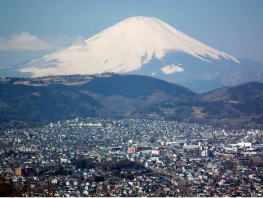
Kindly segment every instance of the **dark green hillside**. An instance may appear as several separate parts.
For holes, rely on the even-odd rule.
[[[134,98],[142,97],[146,98],[150,95],[157,91],[161,91],[175,97],[179,99],[186,98],[192,98],[195,94],[189,89],[157,79],[149,77],[136,75],[114,75],[107,78],[95,78],[88,83],[82,86],[88,90],[94,93],[110,96],[111,95],[117,95],[125,97]]]
[[[189,122],[197,122],[226,127],[235,127],[240,128],[245,127],[258,128],[262,128],[263,124],[263,83],[256,83],[248,83],[233,87],[226,87],[198,95],[193,100],[174,101],[170,100],[162,102],[148,109],[148,111],[140,112],[145,116],[156,114],[156,117],[164,119],[179,120]]]
[[[160,80],[148,77],[132,75],[123,76],[112,74],[103,74],[105,75],[89,76],[74,75],[72,76],[62,76],[35,78],[4,78],[0,79],[0,123],[4,126],[11,122],[34,122],[38,123],[75,118],[76,117],[99,116],[122,117],[131,115],[135,110],[149,105],[153,105],[165,100],[171,99],[178,100],[192,98],[195,94],[189,89]]]
[[[37,78],[0,78],[0,126],[2,127],[28,123],[39,123],[90,116],[115,117],[121,118],[134,117],[154,119],[164,119],[211,124],[216,126],[233,127],[244,127],[261,128],[263,125],[263,83],[248,83],[233,87],[224,87],[207,93],[197,94],[186,88],[154,78],[135,75],[126,75],[108,74],[92,75],[53,76]]]

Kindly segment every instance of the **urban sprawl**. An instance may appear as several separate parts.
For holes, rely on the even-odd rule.
[[[75,118],[77,119],[50,123],[39,128],[23,129],[7,129],[0,132],[0,166],[1,182],[12,185],[12,189],[17,192],[19,196],[199,196],[263,196],[263,130],[225,129],[214,128],[210,126],[180,122],[137,119],[123,119]]]

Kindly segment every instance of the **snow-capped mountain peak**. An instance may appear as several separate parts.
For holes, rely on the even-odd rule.
[[[86,40],[83,44],[74,45],[60,51],[47,55],[40,59],[33,60],[24,68],[19,71],[24,72],[29,72],[36,76],[56,75],[79,74],[94,74],[106,72],[125,73],[135,71],[139,69],[154,58],[161,60],[168,52],[182,52],[193,56],[203,61],[209,62],[212,58],[214,60],[223,59],[238,63],[239,61],[234,57],[205,45],[181,32],[164,22],[156,18],[139,16],[137,17],[130,17],[108,28],[96,35]],[[177,72],[181,72],[185,69],[179,69],[174,66],[165,67],[161,66],[162,70],[169,74],[172,71]]]

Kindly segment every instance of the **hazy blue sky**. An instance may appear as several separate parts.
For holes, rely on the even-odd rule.
[[[17,64],[32,58],[40,56],[53,50],[66,46],[83,38],[87,38],[116,23],[130,16],[151,16],[156,17],[173,26],[188,35],[210,46],[240,58],[246,58],[263,61],[263,0],[22,0],[0,0],[0,67],[8,65]],[[30,43],[26,47],[26,43]]]

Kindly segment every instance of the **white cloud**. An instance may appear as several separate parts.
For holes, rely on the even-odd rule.
[[[182,72],[185,70],[183,68],[178,66],[174,64],[170,65],[168,65],[162,68],[161,67],[162,72],[169,75],[170,74],[177,72]]]
[[[23,32],[17,35],[11,35],[8,39],[2,38],[0,36],[0,51],[27,51],[48,50],[57,50],[65,48],[73,44],[78,44],[83,42],[85,40],[81,37],[69,37],[65,35],[62,35],[54,37],[50,37],[40,38],[31,34],[27,32]]]
[[[21,51],[26,51],[45,50],[51,50],[52,48],[52,47],[49,43],[42,39],[37,37],[38,36],[31,35],[27,32],[22,32],[21,34],[15,35],[10,36],[9,39],[5,39],[0,37],[0,50],[3,51],[16,51],[14,50]]]

